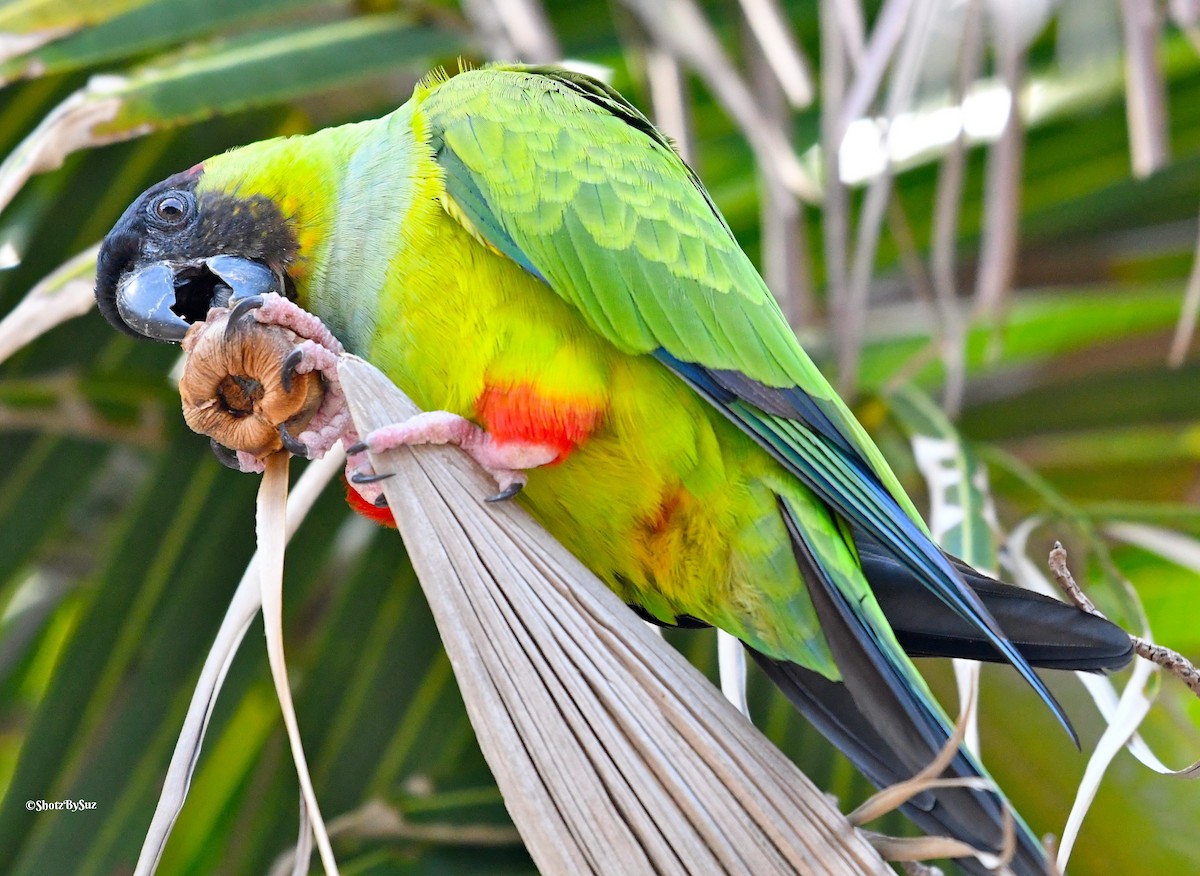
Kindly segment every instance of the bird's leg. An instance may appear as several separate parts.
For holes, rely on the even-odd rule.
[[[325,382],[325,395],[320,407],[302,430],[293,436],[281,425],[280,438],[287,451],[308,458],[321,458],[339,439],[347,446],[346,478],[366,502],[382,507],[385,503],[379,482],[390,475],[376,475],[364,453],[368,450],[379,452],[402,445],[449,444],[459,446],[495,478],[500,491],[488,501],[498,501],[514,497],[527,481],[525,470],[547,464],[560,457],[561,449],[546,444],[515,440],[497,442],[487,431],[462,417],[445,411],[422,413],[401,423],[377,429],[360,442],[354,428],[337,373],[337,363],[345,349],[317,317],[276,293],[269,293],[234,301],[225,332],[231,336],[252,320],[258,324],[284,326],[302,339],[283,360],[281,381],[286,392],[295,375],[318,371]],[[243,471],[262,471],[262,459],[240,450],[235,459]]]
[[[524,471],[551,463],[561,455],[559,449],[542,443],[519,441],[499,442],[483,428],[458,415],[443,411],[420,413],[401,423],[383,427],[372,432],[360,443],[347,448],[352,457],[365,451],[380,452],[402,445],[451,444],[459,447],[495,478],[500,491],[487,501],[501,501],[511,498],[520,492],[528,479]],[[373,486],[372,476],[359,471],[349,478],[353,485]]]

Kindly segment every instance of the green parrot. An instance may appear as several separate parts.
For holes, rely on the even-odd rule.
[[[235,304],[235,315],[295,324],[294,304],[314,315],[348,350],[373,362],[429,414],[359,439],[334,412],[283,444],[311,457],[342,437],[359,469],[362,451],[405,443],[456,442],[496,475],[502,499],[513,496],[643,617],[663,625],[715,626],[736,636],[793,703],[878,786],[907,778],[933,760],[952,728],[909,656],[953,656],[1012,663],[1070,730],[1065,715],[1030,667],[1112,670],[1131,659],[1131,641],[1117,626],[1062,604],[989,579],[939,549],[876,446],[799,345],[773,298],[697,177],[645,117],[614,90],[592,78],[560,69],[496,66],[426,79],[404,106],[378,120],[258,143],[212,158],[147,190],[122,216],[100,250],[96,293],[100,310],[115,327],[136,335],[175,342],[213,306]],[[951,788],[922,793],[904,808],[921,828],[994,851],[1001,848],[1006,802],[990,790]],[[1045,873],[1042,846],[1019,821],[1015,873]],[[979,764],[962,749],[946,774],[984,776]],[[375,476],[360,472],[357,488],[369,499]],[[299,347],[287,367],[312,367]],[[959,862],[971,873],[988,872],[973,858]]]

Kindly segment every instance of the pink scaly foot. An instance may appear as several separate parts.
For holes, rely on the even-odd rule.
[[[451,444],[458,446],[493,476],[501,490],[486,500],[492,502],[510,499],[520,492],[527,480],[525,470],[548,464],[559,457],[560,450],[544,444],[517,441],[497,443],[488,432],[463,417],[443,411],[421,413],[401,423],[383,427],[370,433],[364,441],[348,448],[348,454],[356,455],[365,451],[380,452],[402,445]],[[359,472],[349,478],[356,487],[361,483],[368,485],[375,476]]]
[[[539,443],[512,441],[498,443],[483,429],[460,416],[445,412],[422,413],[404,422],[378,429],[359,443],[337,374],[337,361],[345,349],[319,319],[278,294],[272,293],[236,301],[229,316],[226,333],[236,332],[245,319],[252,317],[259,324],[284,326],[303,339],[288,355],[283,366],[285,388],[292,375],[319,371],[327,387],[322,404],[302,432],[293,436],[281,427],[283,446],[295,455],[319,459],[340,439],[347,447],[346,478],[366,502],[378,506],[386,505],[379,482],[390,475],[375,475],[363,453],[368,449],[378,452],[402,445],[433,444],[457,444],[495,478],[501,491],[487,501],[498,501],[514,497],[528,480],[523,470],[547,464],[561,457],[561,448]],[[236,459],[243,471],[263,471],[263,460],[239,450]]]
[[[243,299],[234,303],[226,328],[227,336],[239,329],[249,317],[263,325],[279,325],[290,330],[303,339],[288,355],[283,366],[283,380],[285,390],[295,374],[319,372],[325,384],[325,392],[322,404],[302,432],[293,436],[281,427],[280,436],[286,449],[293,454],[312,459],[320,458],[338,441],[345,437],[348,443],[357,440],[337,373],[338,358],[345,349],[317,317],[275,292]],[[263,471],[263,460],[243,451],[237,451],[237,462],[243,471]]]

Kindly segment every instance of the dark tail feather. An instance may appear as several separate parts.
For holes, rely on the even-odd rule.
[[[768,677],[810,722],[843,753],[868,780],[880,788],[908,779],[918,770],[906,771],[896,766],[905,758],[877,733],[858,708],[846,685],[834,682],[795,664],[776,660],[753,650],[748,649]],[[1002,806],[993,795],[962,789],[941,789],[918,795],[900,809],[926,834],[953,837],[985,850],[997,850],[1002,838]],[[1018,841],[1016,855],[1008,867],[1019,876],[1043,876],[1047,872],[1041,849],[1025,833],[1020,826],[1016,826]],[[955,863],[972,876],[995,876],[976,859],[957,859]],[[973,776],[978,774],[969,763],[963,769],[958,757],[947,771],[946,776]],[[932,760],[935,752],[931,752],[925,762]],[[908,715],[896,718],[908,722]]]
[[[1010,639],[1032,665],[1045,668],[1092,671],[1121,669],[1133,657],[1133,645],[1128,635],[1116,625],[1054,599],[989,578],[957,560],[952,561]],[[933,657],[956,657],[995,662],[1008,662],[979,631],[921,585],[908,568],[884,552],[880,546],[856,530],[855,537],[864,573],[901,646],[912,656]]]
[[[934,707],[926,701],[888,654],[877,636],[821,568],[784,504],[783,514],[822,629],[844,681],[833,683],[796,665],[755,654],[760,665],[789,698],[870,780],[881,787],[911,777],[934,759],[950,737],[950,729]],[[973,789],[951,788],[926,791],[905,807],[906,813],[926,832],[954,837],[982,850],[997,852],[1003,843],[1005,803],[993,793]],[[1017,852],[1009,867],[1019,876],[1035,876],[1046,873],[1044,851],[1020,821],[1016,822]],[[982,774],[961,748],[944,775],[965,778]],[[960,862],[968,872],[983,874],[988,871],[972,860]]]
[[[961,571],[967,584],[976,592],[1011,641],[1034,667],[1064,670],[1102,671],[1123,669],[1133,657],[1133,643],[1126,632],[1114,624],[1052,598],[992,579],[951,557],[952,563]],[[909,568],[883,552],[879,546],[856,529],[855,536],[863,571],[902,648],[912,657],[955,657],[1001,663],[1008,662],[979,631],[917,581]],[[689,628],[710,626],[694,618],[682,616],[673,626]],[[661,626],[672,626],[657,619],[638,606],[630,606],[646,620]]]

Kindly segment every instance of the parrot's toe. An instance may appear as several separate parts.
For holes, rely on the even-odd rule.
[[[444,411],[433,411],[419,414],[403,422],[383,427],[372,432],[362,441],[347,448],[347,454],[353,455],[369,451],[379,453],[396,447],[426,444],[452,444],[462,449],[494,478],[500,491],[487,498],[486,502],[498,502],[511,499],[520,493],[527,482],[526,470],[550,463],[559,456],[556,449],[542,444],[516,441],[497,442],[493,436],[476,424],[456,414]],[[352,483],[366,483],[352,478]]]
[[[299,366],[304,362],[305,356],[303,347],[297,347],[290,352],[282,364],[281,371],[281,384],[286,392],[290,392],[292,387],[293,380],[298,373]]]
[[[264,306],[265,301],[263,295],[254,295],[238,301],[231,310],[224,331],[224,337],[226,341],[232,340],[235,333],[241,329],[245,320],[251,312]]]
[[[512,499],[519,494],[524,487],[527,479],[523,474],[512,472],[507,485],[504,484],[502,480],[498,478],[501,488],[500,492],[489,497],[485,501],[489,503],[495,503],[505,501]]]
[[[337,373],[339,359],[345,349],[318,318],[281,295],[271,292],[245,296],[232,302],[224,332],[226,341],[254,336],[258,329],[284,330],[293,343],[284,349],[273,348],[273,376],[284,394],[290,394],[295,386],[311,380],[310,375],[319,375],[322,392],[318,407],[300,428],[293,422],[278,428],[278,444],[294,455],[318,460],[336,443],[346,437],[351,429],[350,415],[342,393]]]
[[[230,449],[219,443],[215,438],[210,438],[210,447],[215,457],[222,465],[235,471],[241,472],[241,468],[236,451]]]
[[[289,453],[306,459],[310,457],[310,448],[305,444],[290,434],[285,424],[280,424],[278,428],[280,440],[282,445]]]
[[[356,485],[360,485],[376,483],[392,477],[394,473],[389,472],[381,473],[369,473],[356,469],[348,478],[351,483]]]
[[[350,490],[357,494],[364,504],[378,508],[387,508],[387,502],[379,483],[391,477],[393,472],[376,473],[368,460],[354,458],[363,451],[354,451],[354,445],[347,448],[347,456],[344,475]]]
[[[303,309],[285,297],[275,293],[269,293],[258,297],[262,299],[261,305],[249,308],[258,322],[286,327],[302,338],[308,339],[334,356],[340,356],[344,351],[344,347],[317,316]]]

